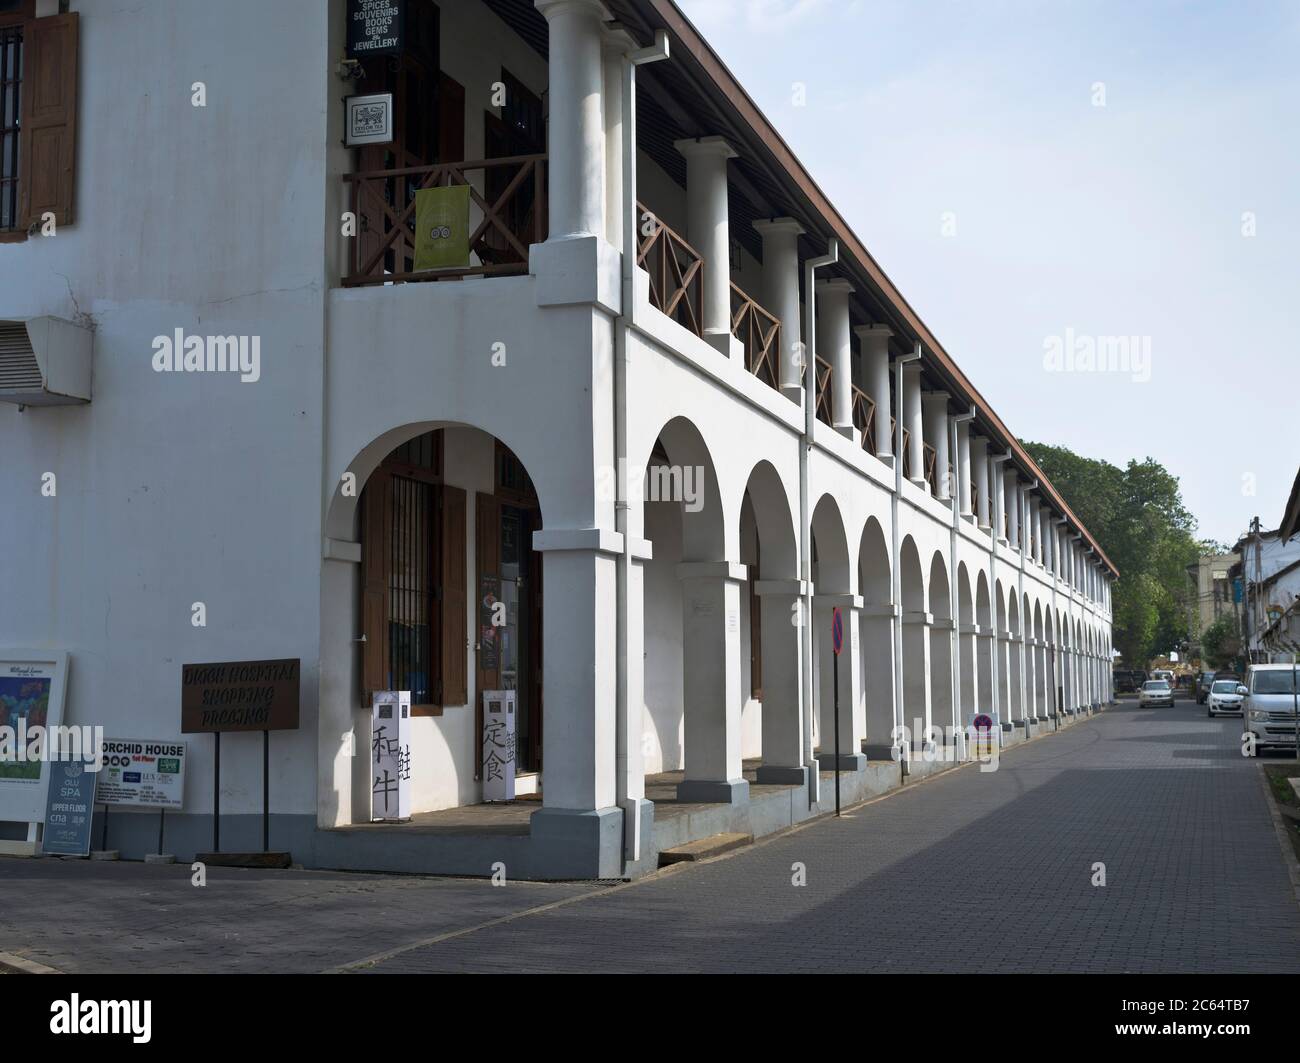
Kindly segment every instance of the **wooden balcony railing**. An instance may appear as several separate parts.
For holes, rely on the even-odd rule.
[[[697,336],[702,336],[702,284],[704,263],[701,255],[686,241],[653,213],[638,202],[638,215],[641,221],[637,264],[649,272],[651,304]]]
[[[933,446],[923,442],[924,478],[929,485],[932,494],[937,494],[936,469],[936,452]]]
[[[547,234],[546,212],[545,155],[529,155],[354,173],[344,176],[350,187],[350,208],[357,219],[358,231],[351,241],[348,275],[342,280],[345,286],[449,279],[472,275],[521,274],[528,270],[528,244],[545,241]],[[468,245],[472,257],[470,266],[415,271],[416,192],[425,189],[460,185],[470,186],[471,224]]]
[[[828,425],[832,425],[831,394],[832,367],[830,363],[818,356],[815,360],[816,375],[815,384],[815,416]]]
[[[875,403],[860,387],[852,386],[852,418],[854,427],[861,432],[861,446],[870,453],[875,453],[874,438]]]
[[[781,322],[774,316],[751,298],[733,282],[731,286],[731,332],[745,346],[747,370],[773,388],[779,388],[779,374],[778,361],[781,351]]]

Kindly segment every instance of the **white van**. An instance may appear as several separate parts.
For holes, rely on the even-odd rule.
[[[1257,749],[1276,748],[1295,749],[1296,716],[1295,708],[1300,695],[1300,664],[1260,664],[1249,666],[1246,679],[1243,713],[1248,730],[1254,735]]]

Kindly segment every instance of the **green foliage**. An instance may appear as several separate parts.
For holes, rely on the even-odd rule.
[[[1156,460],[1130,461],[1125,469],[1051,445],[1022,441],[1023,445],[1120,571],[1120,578],[1113,590],[1113,640],[1127,663],[1140,668],[1155,654],[1176,650],[1187,637],[1187,568],[1203,551],[1195,538],[1195,520],[1182,503],[1178,480]]]
[[[1235,663],[1241,649],[1240,633],[1235,615],[1228,612],[1211,624],[1202,635],[1201,643],[1203,660],[1206,665],[1215,670],[1227,668]]]

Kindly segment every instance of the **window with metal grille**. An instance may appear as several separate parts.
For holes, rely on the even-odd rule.
[[[389,601],[389,657],[390,689],[410,691],[413,706],[431,703],[432,641],[431,615],[434,592],[433,544],[434,488],[430,483],[393,475],[391,501],[392,508]]]
[[[0,230],[10,230],[18,227],[19,181],[19,139],[21,108],[22,56],[23,33],[21,25],[0,26]]]

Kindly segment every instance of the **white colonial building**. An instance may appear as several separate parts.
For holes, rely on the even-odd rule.
[[[180,678],[184,663],[299,658],[301,726],[270,735],[271,844],[306,865],[486,873],[500,860],[514,877],[632,876],[655,866],[659,850],[721,830],[760,834],[827,810],[836,765],[846,799],[883,791],[922,771],[979,712],[995,718],[1008,745],[1110,701],[1112,563],[671,0],[328,0],[142,0],[0,1],[0,57],[23,58],[0,88],[22,104],[0,138],[6,161],[0,199],[0,529],[3,563],[0,645],[57,647],[71,655],[65,718],[120,737],[188,740],[186,811],[167,814],[167,848],[182,858],[210,846],[214,785],[219,786],[223,848],[258,848],[263,796],[262,736],[225,734],[218,782],[211,735],[181,733]],[[372,691],[411,690],[411,824],[373,827],[369,758]],[[483,691],[516,691],[519,802],[482,806]],[[429,268],[420,190],[470,187],[463,264]],[[392,140],[345,147],[345,97],[392,93]],[[348,50],[349,16],[401,6],[393,54]],[[156,849],[156,816],[113,814],[108,843],[132,857]],[[834,729],[831,621],[842,617],[839,734]]]

